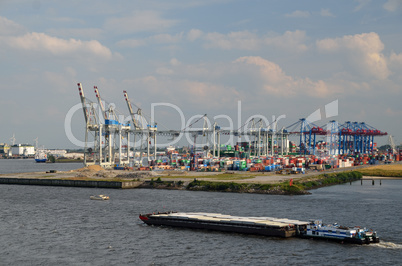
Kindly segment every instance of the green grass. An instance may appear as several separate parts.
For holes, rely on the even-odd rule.
[[[355,171],[350,172],[345,172],[321,175],[316,177],[312,180],[308,179],[295,181],[291,187],[288,181],[275,184],[255,184],[228,182],[221,182],[207,181],[194,179],[187,187],[188,190],[214,191],[233,192],[251,192],[256,193],[279,194],[295,195],[308,194],[307,190],[327,186],[345,183],[361,179],[363,174]]]
[[[187,189],[192,190],[216,191],[226,191],[239,192],[243,190],[244,190],[247,185],[248,184],[243,184],[231,182],[219,182],[201,181],[194,179],[187,187]]]
[[[356,170],[365,176],[372,176],[389,177],[402,177],[402,171],[398,170],[391,170],[377,169],[373,169],[367,168],[369,169],[362,169]]]
[[[299,180],[293,183],[295,184],[295,185],[300,187],[305,190],[317,188],[327,186],[346,183],[349,182],[359,180],[361,179],[363,175],[360,172],[356,171],[352,171],[348,172],[344,172],[320,175],[316,177],[312,180]]]
[[[84,161],[81,159],[57,159],[56,158],[55,163],[79,163]]]
[[[343,172],[327,174],[311,177],[307,177],[294,181],[292,186],[289,185],[289,181],[273,184],[243,183],[217,181],[213,180],[199,180],[196,178],[206,178],[206,177],[225,180],[234,180],[235,178],[242,179],[253,178],[255,175],[243,174],[221,174],[209,176],[178,176],[173,178],[180,178],[180,180],[175,182],[169,181],[164,181],[162,176],[156,179],[152,178],[149,184],[155,188],[174,187],[180,189],[186,188],[187,190],[206,191],[231,192],[246,193],[276,194],[287,195],[296,195],[309,194],[307,190],[333,185],[346,183],[358,180],[362,178],[362,173],[355,171],[350,171],[348,172]],[[117,178],[106,178],[100,179],[80,178],[69,178],[75,180],[117,182],[138,181],[137,179],[129,180]],[[184,185],[183,179],[190,179],[194,179],[186,187],[182,186]],[[172,178],[170,175],[168,178]]]
[[[203,179],[225,180],[242,180],[251,179],[255,177],[257,175],[250,175],[249,173],[245,174],[241,174],[235,173],[237,174],[231,174],[223,173],[221,174],[201,175],[190,175],[170,176],[161,176],[162,180],[163,178],[174,179],[194,179],[194,178],[198,179],[202,178]]]

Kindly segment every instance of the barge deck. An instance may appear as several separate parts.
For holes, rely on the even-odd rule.
[[[140,214],[139,217],[146,225],[165,226],[180,227],[196,229],[202,229],[229,232],[287,238],[296,237],[314,239],[318,239],[348,243],[364,244],[377,243],[380,241],[376,232],[358,227],[351,228],[338,226],[337,224],[331,225],[323,225],[320,220],[312,221],[303,221],[284,218],[264,217],[248,217],[234,216],[217,213],[189,212],[190,213],[180,212],[157,212],[159,213]]]
[[[140,214],[139,218],[145,223],[149,225],[164,225],[176,227],[182,227],[198,229],[203,229],[250,234],[269,236],[284,237],[286,238],[296,236],[300,230],[305,230],[308,223],[303,221],[284,219],[269,217],[245,217],[226,215],[218,213],[206,213],[196,212],[192,213],[172,212],[164,212],[166,213]]]

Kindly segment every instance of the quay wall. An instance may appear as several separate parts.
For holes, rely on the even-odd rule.
[[[0,178],[0,184],[7,184],[28,185],[51,186],[79,187],[104,188],[125,189],[130,188],[134,188],[140,186],[143,182],[135,181],[120,182],[118,181],[95,181],[73,180],[49,179],[41,179],[19,178]]]

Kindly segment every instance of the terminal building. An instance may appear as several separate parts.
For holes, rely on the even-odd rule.
[[[25,144],[16,144],[12,146],[11,145],[11,150],[12,156],[34,156],[35,154],[35,148],[33,145]]]
[[[48,149],[50,150],[45,150],[48,155],[51,155],[55,157],[56,158],[65,158],[67,154],[67,151],[65,150],[60,150],[52,149]]]
[[[6,155],[7,157],[11,151],[11,147],[8,144],[4,143],[0,143],[0,156]]]

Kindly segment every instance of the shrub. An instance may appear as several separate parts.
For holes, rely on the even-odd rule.
[[[48,159],[51,163],[55,163],[56,159],[53,155],[49,155],[48,158]]]

